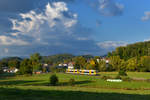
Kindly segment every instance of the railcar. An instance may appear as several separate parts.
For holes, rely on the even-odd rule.
[[[83,70],[79,69],[81,70],[77,69],[66,69],[66,73],[75,74],[88,75],[97,75],[97,72],[99,71],[95,70]]]

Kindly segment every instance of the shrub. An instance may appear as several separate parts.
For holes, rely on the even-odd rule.
[[[51,77],[50,75],[50,84],[54,86],[56,86],[58,82],[58,78],[54,73]]]
[[[130,81],[133,80],[129,77],[122,77],[121,79],[124,81]]]
[[[145,80],[148,82],[150,82],[150,79]]]
[[[120,70],[118,73],[119,76],[127,76],[127,74],[125,70]]]
[[[0,68],[0,74],[4,73],[3,72],[2,68],[1,70]]]
[[[75,80],[71,78],[69,81],[69,85],[74,86],[75,84]]]
[[[117,79],[122,79],[120,75],[118,75],[114,78]]]
[[[112,77],[106,76],[102,76],[101,79],[105,80],[110,79],[112,79]]]

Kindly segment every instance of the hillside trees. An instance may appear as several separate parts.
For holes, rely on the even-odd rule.
[[[39,53],[34,53],[36,54],[32,54],[30,57],[31,63],[32,69],[33,67],[33,72],[37,71],[42,70],[41,57]]]
[[[126,63],[126,70],[129,71],[136,71],[138,67],[138,61],[137,57],[132,57],[134,58],[130,58]]]
[[[19,70],[20,65],[20,61],[15,59],[14,60],[10,60],[8,63],[9,68],[11,69],[18,68]]]
[[[138,69],[140,71],[146,72],[144,71],[150,72],[150,56],[144,56],[140,58],[140,61]]]
[[[81,56],[79,57],[75,57],[73,60],[75,63],[74,67],[77,69],[84,69],[86,66],[85,67],[86,63],[87,63],[85,58]]]
[[[110,65],[112,66],[112,70],[119,70],[123,68],[124,68],[125,61],[122,59],[121,60],[119,56],[113,56],[111,57],[110,58]]]
[[[32,74],[32,63],[30,59],[25,59],[21,62],[20,67],[19,73],[23,75],[26,74]]]
[[[108,66],[107,66],[105,61],[99,61],[98,65],[98,69],[100,72],[104,72],[107,71]]]
[[[133,44],[132,44],[122,47],[115,48],[117,49],[111,53],[108,53],[109,56],[118,56],[122,59],[127,60],[134,57],[138,57],[139,58],[143,56],[150,56],[150,41],[146,42],[141,42]]]

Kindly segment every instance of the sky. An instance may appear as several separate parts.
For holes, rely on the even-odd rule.
[[[119,46],[124,46],[137,42],[150,41],[150,5],[149,7],[150,1],[148,0],[0,0],[0,57],[17,56],[24,57],[37,52],[45,56],[64,53],[68,53],[76,55],[85,55],[89,54],[98,56],[108,54],[106,53],[113,50]]]

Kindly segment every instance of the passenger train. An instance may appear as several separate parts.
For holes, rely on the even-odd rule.
[[[97,72],[99,71],[95,70],[83,70],[79,69],[81,70],[77,69],[66,69],[66,73],[75,74],[88,75],[97,75]]]

